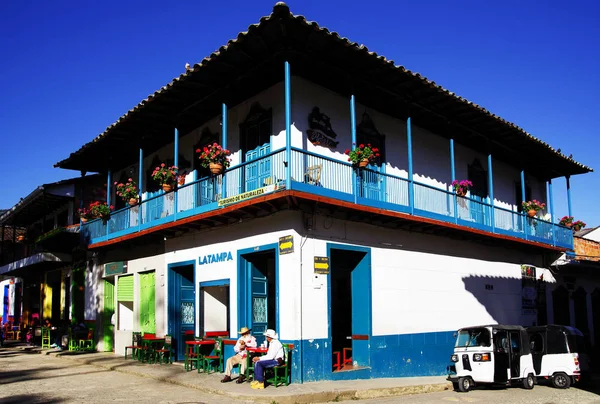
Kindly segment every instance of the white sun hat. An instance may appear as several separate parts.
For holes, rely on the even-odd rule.
[[[272,329],[267,329],[265,333],[263,335],[270,338],[274,339],[278,339],[278,336],[276,332]]]

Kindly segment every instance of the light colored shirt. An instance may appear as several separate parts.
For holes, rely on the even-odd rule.
[[[253,348],[257,347],[257,343],[255,337],[250,334],[248,334],[248,335],[240,337],[236,343],[234,347],[234,351],[243,358],[245,358],[247,354],[246,347],[250,347]],[[242,341],[246,342],[244,346],[243,347],[240,343]]]
[[[277,339],[272,339],[269,344],[267,353],[263,356],[261,356],[259,360],[263,361],[264,360],[276,360],[280,358],[284,359],[284,351],[282,343]]]

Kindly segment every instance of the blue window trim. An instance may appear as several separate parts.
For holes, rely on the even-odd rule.
[[[230,280],[231,279],[227,278],[226,279],[222,279],[210,281],[200,282],[199,284],[200,288],[204,287],[221,286],[229,286],[230,284]]]
[[[242,297],[245,294],[241,287],[242,283],[240,280],[244,277],[246,289],[248,287],[251,274],[246,273],[245,270],[246,260],[244,256],[256,253],[273,250],[275,258],[275,270],[276,282],[275,287],[276,327],[276,331],[281,337],[280,322],[279,287],[280,282],[279,269],[279,264],[278,243],[273,243],[264,245],[248,248],[237,251],[238,272],[237,297],[237,329],[241,329],[241,318],[251,318],[251,311],[252,309],[250,300],[244,301]]]

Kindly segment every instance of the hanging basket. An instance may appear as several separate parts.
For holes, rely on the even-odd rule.
[[[19,242],[21,242],[25,240],[25,236],[23,235],[19,235],[16,237],[16,241]]]
[[[209,163],[209,167],[210,171],[213,175],[218,175],[222,173],[223,171],[223,165],[220,163]]]
[[[81,217],[80,219],[81,223],[85,223],[89,220],[86,218],[85,218]]]
[[[460,197],[465,197],[466,195],[466,191],[460,188],[456,190],[456,195]]]
[[[573,224],[572,222],[568,222],[564,224],[567,228],[572,228]]]
[[[537,212],[536,210],[532,209],[530,211],[529,209],[527,213],[529,217],[535,217]]]
[[[164,192],[171,192],[172,190],[172,185],[170,184],[162,184],[162,188]]]
[[[137,204],[138,203],[138,199],[136,198],[131,198],[128,200],[128,204],[131,206],[133,206]]]
[[[359,168],[364,168],[368,166],[369,162],[369,160],[365,158],[366,159],[362,159],[359,163]]]

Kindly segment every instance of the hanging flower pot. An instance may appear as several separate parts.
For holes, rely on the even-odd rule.
[[[463,189],[459,189],[456,191],[456,195],[460,197],[465,197],[466,195],[466,191],[463,190]]]
[[[128,202],[129,205],[132,206],[136,205],[138,202],[137,198],[130,198]]]
[[[569,223],[565,223],[565,226],[569,228],[572,228],[573,224],[572,222],[567,222]]]
[[[369,159],[367,158],[363,158],[365,159],[360,160],[359,165],[360,168],[364,168],[368,166],[369,162]]]
[[[532,209],[530,210],[528,210],[527,213],[529,217],[535,217],[535,216],[537,212],[536,210]]]
[[[223,171],[223,164],[210,162],[209,164],[209,168],[212,174],[215,175],[220,175]]]
[[[170,184],[162,184],[162,188],[164,192],[171,192],[172,190],[172,185]]]
[[[17,241],[19,242],[24,241],[25,237],[24,235],[18,235],[16,238]]]
[[[81,223],[85,224],[88,220],[87,218],[81,217],[80,219]]]

